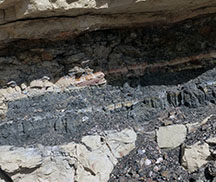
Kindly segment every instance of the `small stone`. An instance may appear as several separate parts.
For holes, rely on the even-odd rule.
[[[159,170],[159,167],[157,166],[156,166],[152,169],[156,172],[160,171]]]
[[[168,154],[166,153],[163,154],[163,159],[166,159],[164,160],[168,159]]]
[[[200,144],[200,142],[197,143],[193,145],[189,146],[188,146],[183,149],[182,166],[186,168],[190,173],[194,172],[200,168],[200,167],[208,162],[207,158],[211,155],[209,149],[209,145],[205,143],[204,144]]]
[[[142,168],[145,163],[145,160],[146,159],[142,158],[139,163]]]
[[[153,174],[153,172],[151,170],[148,175],[150,178]]]
[[[173,123],[173,121],[169,120],[164,120],[163,122],[162,120],[163,126],[165,126],[172,125]]]
[[[17,86],[16,82],[15,81],[11,81],[7,83],[7,86],[10,87],[15,88],[13,87]]]
[[[147,166],[151,165],[151,160],[147,159],[145,161],[145,166]]]
[[[163,160],[163,158],[161,156],[160,159],[159,157],[155,163],[158,164],[162,162]]]
[[[27,85],[24,83],[21,84],[21,89],[24,90],[27,88]]]
[[[138,151],[137,151],[139,155],[143,155],[146,151],[143,149],[138,149]]]
[[[132,38],[136,38],[137,36],[137,34],[135,33],[131,33],[130,36]]]
[[[44,85],[42,80],[33,80],[30,84],[30,88],[43,88],[43,84]]]
[[[207,139],[206,142],[209,144],[216,144],[216,137],[211,137]]]
[[[169,179],[170,177],[170,172],[168,171],[162,171],[161,174],[163,177]]]
[[[207,117],[200,122],[192,123],[190,123],[186,124],[186,126],[188,130],[189,134],[190,133],[197,130],[198,128],[206,124],[208,121],[213,115],[211,115]]]
[[[43,76],[42,79],[42,81],[49,81],[50,79],[51,78],[47,76]]]
[[[15,90],[19,93],[21,93],[21,88],[19,86],[15,86]]]
[[[177,125],[173,125],[162,127],[160,127],[157,131],[157,141],[160,148],[174,148],[179,146],[185,140],[187,132],[187,130],[185,126],[181,124],[175,124]]]

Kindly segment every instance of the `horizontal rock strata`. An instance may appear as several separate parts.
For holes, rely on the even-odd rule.
[[[153,182],[174,181],[216,181],[216,153],[215,146],[216,126],[215,122],[216,102],[216,4],[214,0],[201,1],[181,0],[183,1],[126,0],[0,0],[0,182],[61,181],[82,182],[86,181],[103,182],[127,182],[144,181]]]
[[[64,39],[84,32],[98,29],[123,27],[140,25],[152,23],[154,24],[163,23],[161,24],[173,23],[200,15],[212,13],[216,13],[216,4],[214,0],[209,0],[204,2],[200,0],[193,1],[191,0],[173,1],[165,0],[158,2],[151,0],[138,0],[134,1],[130,0],[114,0],[101,1],[95,0],[79,0],[71,1],[67,0],[61,1],[62,0],[51,1],[47,0],[43,1],[33,0],[32,1],[22,0],[18,1],[14,0],[4,0],[0,2],[0,43],[9,42],[15,39]]]

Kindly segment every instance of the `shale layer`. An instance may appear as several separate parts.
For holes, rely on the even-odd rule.
[[[124,157],[117,165],[116,159],[106,174],[107,181],[111,171],[109,182],[144,181],[192,181],[197,180],[210,181],[214,180],[215,143],[214,138],[215,133],[216,73],[216,38],[215,34],[216,26],[216,14],[209,14],[186,20],[175,24],[140,27],[100,30],[81,34],[74,39],[70,36],[65,39],[36,39],[32,40],[26,39],[9,41],[0,48],[0,144],[5,151],[18,151],[19,157],[25,155],[25,151],[39,151],[40,155],[46,150],[54,153],[52,157],[57,155],[66,159],[70,153],[67,147],[66,154],[57,147],[70,145],[71,142],[81,143],[85,150],[94,155],[95,147],[101,154],[101,146],[105,147],[109,154],[105,157],[110,158],[110,147],[103,138],[104,131],[129,131],[132,135],[133,141],[125,142],[113,138],[123,146],[132,143],[129,151],[119,150],[125,152]],[[0,174],[7,178],[4,182],[11,181],[20,182],[16,175],[24,179],[26,173],[34,175],[34,167],[18,167],[18,171],[5,167],[7,160],[1,167]],[[97,179],[101,182],[102,177],[94,172],[93,167],[82,165],[82,170],[93,179]],[[190,149],[201,156],[192,153],[200,163],[194,164],[186,159]],[[83,136],[96,136],[100,139],[90,144],[83,142]],[[81,176],[76,172],[78,160],[73,163],[66,163],[65,167],[69,165],[75,176]],[[167,142],[163,140],[170,141],[177,136],[177,143]],[[171,132],[172,136],[167,136],[173,127],[177,134]],[[7,144],[15,147],[9,148],[4,148]],[[73,153],[69,158],[78,156]],[[114,144],[114,151],[119,148]],[[133,144],[137,135],[136,145]],[[167,135],[163,136],[163,129]],[[72,146],[73,151],[78,148]],[[104,173],[99,170],[99,175]],[[128,134],[122,134],[124,138]],[[25,162],[19,166],[25,166]],[[56,164],[58,169],[59,160]],[[42,166],[46,164],[39,162]]]

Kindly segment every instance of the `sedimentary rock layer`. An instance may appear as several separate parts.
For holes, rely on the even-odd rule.
[[[214,47],[216,46],[214,33],[215,29],[215,15],[192,19],[174,26],[166,26],[120,30],[108,30],[92,32],[71,40],[54,42],[38,40],[32,42],[28,40],[15,42],[0,51],[0,88],[0,96],[1,136],[0,144],[22,145],[40,142],[45,145],[51,145],[60,144],[65,141],[69,141],[73,138],[80,138],[89,131],[94,130],[97,125],[103,129],[112,129],[112,127],[123,127],[126,121],[130,123],[139,122],[145,123],[157,116],[157,113],[165,109],[185,106],[191,108],[196,108],[206,104],[215,102],[215,74],[214,69],[216,56]]]
[[[42,0],[0,0],[0,146],[0,181],[66,181],[97,181],[104,182],[108,180],[112,182],[145,181],[157,180],[162,181],[194,181],[190,173],[198,173],[203,181],[214,180],[214,164],[210,164],[215,158],[215,139],[216,67],[216,39],[215,34],[216,28],[215,1],[211,0],[205,1],[170,1],[166,0],[158,1],[149,0],[125,1],[115,0],[109,1],[79,0]],[[117,158],[125,157],[117,164]],[[104,161],[107,168],[103,169]]]
[[[101,137],[100,135],[84,136],[82,139],[83,144],[78,144],[71,142],[65,145],[49,147],[40,145],[36,147],[19,148],[15,148],[12,146],[4,146],[0,147],[0,182],[6,182],[10,181],[17,182],[35,182],[44,181],[57,182],[61,181],[76,182],[74,181],[83,182],[104,182],[108,181],[110,173],[111,173],[119,158],[121,158],[129,153],[129,152],[135,148],[136,134],[133,130],[127,129],[120,132],[114,131],[105,131]]]
[[[59,0],[51,1],[47,0],[43,1],[34,0],[30,1],[26,0],[4,0],[0,2],[0,43],[9,42],[15,39],[65,39],[69,37],[74,36],[83,32],[100,29],[123,27],[150,24],[162,24],[173,23],[200,15],[208,14],[216,12],[216,4],[214,0],[209,0],[204,2],[201,0],[192,1],[192,0],[173,1],[165,0],[161,1],[145,0],[109,0],[105,1],[93,0],[76,0],[72,1],[66,0],[63,1]]]

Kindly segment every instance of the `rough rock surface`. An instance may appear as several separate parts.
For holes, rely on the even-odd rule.
[[[37,182],[44,181],[55,182],[64,181],[73,182],[77,181],[82,182],[105,182],[109,180],[109,176],[117,162],[117,160],[128,154],[132,150],[135,148],[136,134],[132,129],[125,129],[120,132],[114,131],[105,131],[103,135],[84,136],[82,140],[83,144],[77,144],[72,142],[65,145],[48,147],[40,145],[31,149],[30,147],[24,148],[22,147],[18,148],[10,146],[0,146],[0,163],[1,173],[15,182]],[[3,176],[1,181],[4,181]]]
[[[200,167],[208,162],[208,157],[210,157],[210,153],[208,144],[205,144],[197,143],[191,146],[188,146],[183,149],[182,165],[191,173],[199,169]]]
[[[15,39],[39,39],[43,38],[48,39],[64,39],[77,34],[88,31],[98,29],[130,26],[134,26],[144,24],[155,23],[153,24],[163,23],[163,24],[176,22],[197,16],[209,13],[216,13],[216,4],[214,0],[209,0],[205,1],[199,0],[194,1],[192,0],[184,0],[180,1],[176,0],[172,1],[166,0],[159,1],[149,0],[102,0],[104,1],[96,0],[57,0],[53,1],[47,0],[2,0],[0,3],[0,43],[11,41]]]
[[[157,132],[157,141],[160,148],[173,148],[177,147],[183,143],[185,139],[187,134],[187,130],[185,126],[180,124],[178,125],[174,125],[162,127],[159,128]]]
[[[215,142],[216,130],[216,35],[216,4],[215,0],[180,0],[158,0],[48,0],[0,0],[0,160],[0,182],[21,181],[70,181],[149,182],[162,182],[166,181],[183,182],[209,182],[216,181],[216,146]]]

